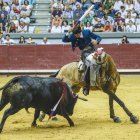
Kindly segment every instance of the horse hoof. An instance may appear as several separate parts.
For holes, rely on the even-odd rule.
[[[115,116],[113,119],[115,123],[120,123],[121,122],[120,118]]]
[[[33,124],[32,122],[31,127],[35,127],[33,128],[37,127],[37,124]]]
[[[140,121],[139,120],[136,116],[132,115],[131,114],[130,120],[135,124],[136,124]]]

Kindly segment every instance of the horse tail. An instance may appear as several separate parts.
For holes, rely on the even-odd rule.
[[[60,70],[59,70],[55,73],[50,75],[49,77],[56,77],[58,74]]]

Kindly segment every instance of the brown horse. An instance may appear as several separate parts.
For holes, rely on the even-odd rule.
[[[113,100],[115,100],[123,109],[130,118],[130,120],[134,123],[138,123],[138,118],[131,113],[125,105],[122,100],[117,97],[115,93],[120,82],[120,76],[118,72],[115,64],[112,58],[109,54],[106,54],[102,61],[101,65],[102,75],[101,79],[100,80],[100,86],[92,87],[89,89],[94,90],[101,90],[107,94],[108,94],[109,98],[110,116],[110,118],[112,118],[114,122],[120,122],[121,120],[115,115],[113,105]],[[71,87],[74,93],[80,92],[78,91],[83,87],[83,83],[81,80],[81,74],[78,70],[78,62],[73,62],[68,64],[67,64],[62,67],[58,72],[53,75],[50,76],[54,77],[58,77],[56,78],[62,79]],[[106,80],[101,80],[104,79]]]

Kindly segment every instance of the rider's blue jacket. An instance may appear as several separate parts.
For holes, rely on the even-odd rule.
[[[102,39],[101,37],[95,34],[89,30],[88,29],[82,30],[81,35],[81,37],[80,38],[76,38],[74,34],[73,33],[67,34],[66,33],[62,39],[63,42],[71,42],[71,45],[73,50],[77,47],[79,47],[80,50],[82,50],[88,46],[93,47],[94,49],[94,47],[91,42],[91,39],[95,39],[97,41],[98,45]]]

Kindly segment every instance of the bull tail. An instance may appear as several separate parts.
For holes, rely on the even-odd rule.
[[[49,77],[56,77],[58,74],[60,70],[59,70],[55,73],[50,75]]]

